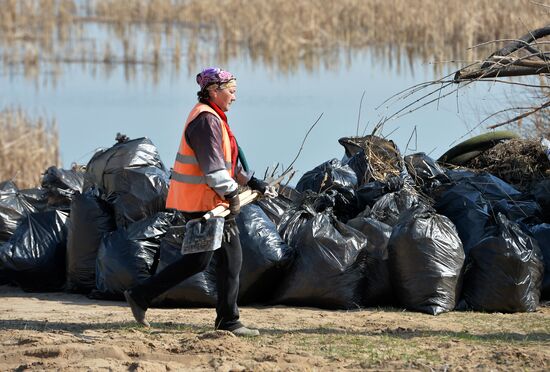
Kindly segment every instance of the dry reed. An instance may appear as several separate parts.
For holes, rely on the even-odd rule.
[[[131,0],[123,2],[112,0],[96,0],[94,15],[103,21],[124,24],[143,23],[147,24],[162,23],[193,29],[204,38],[209,39],[217,44],[217,57],[223,62],[237,50],[248,52],[252,59],[276,65],[283,70],[292,69],[302,63],[307,67],[313,68],[322,63],[337,63],[338,50],[358,50],[371,47],[388,56],[388,50],[404,50],[407,58],[421,57],[425,60],[463,58],[465,48],[481,42],[509,37],[524,33],[529,29],[541,26],[546,22],[548,10],[527,0],[505,0],[487,1],[469,0],[451,1],[429,0],[343,0],[331,2],[320,0],[273,0],[269,1],[251,0],[200,1],[196,0]],[[404,54],[390,52],[390,58],[401,58]]]
[[[342,62],[341,56],[369,48],[378,57],[398,66],[415,58],[432,61],[465,59],[466,48],[478,43],[515,36],[542,25],[547,21],[548,9],[527,0],[458,0],[452,1],[430,0],[343,0],[331,2],[320,0],[216,0],[90,0],[86,1],[64,0],[0,0],[0,49],[4,66],[20,66],[36,74],[42,63],[95,63],[110,69],[112,64],[145,64],[157,72],[164,64],[171,63],[179,71],[180,58],[190,71],[213,60],[222,65],[234,58],[244,56],[280,71],[291,72],[301,67],[312,70],[322,66],[330,68]],[[104,50],[95,50],[96,43],[83,33],[72,31],[92,22],[109,27],[113,34],[103,45]],[[136,31],[145,35],[145,45],[137,47]],[[84,43],[75,49],[74,43]]]
[[[50,166],[60,164],[58,136],[57,127],[54,120],[50,120],[40,117],[32,119],[20,109],[4,109],[0,114],[0,156],[0,182],[11,179],[21,188],[29,188],[39,186],[42,173]]]

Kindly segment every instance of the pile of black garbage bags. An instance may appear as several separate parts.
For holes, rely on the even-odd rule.
[[[515,312],[534,311],[541,301],[550,299],[550,179],[537,183],[529,192],[522,192],[490,174],[458,169],[447,169],[423,153],[398,158],[399,172],[375,180],[372,166],[363,150],[347,151],[343,161],[333,159],[304,174],[295,187],[283,186],[277,199],[264,199],[243,207],[238,219],[243,255],[239,304],[280,304],[337,309],[352,309],[377,306],[394,306],[436,315],[456,309],[495,312]],[[124,290],[147,278],[180,257],[180,243],[186,227],[174,225],[174,213],[164,209],[170,174],[160,159],[156,147],[146,138],[131,140],[123,138],[112,147],[97,152],[83,170],[50,168],[46,171],[40,188],[20,190],[10,181],[0,183],[0,284],[16,284],[27,291],[67,291],[87,294],[91,298],[120,300]],[[173,307],[216,306],[215,259],[206,270],[184,281],[156,299],[156,306]]]

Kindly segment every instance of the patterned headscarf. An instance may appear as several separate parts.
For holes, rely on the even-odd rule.
[[[224,88],[230,85],[230,83],[235,83],[236,79],[230,72],[221,69],[216,67],[211,67],[203,70],[201,73],[197,74],[196,80],[200,87],[201,91],[205,91],[209,87],[215,83],[219,88]]]

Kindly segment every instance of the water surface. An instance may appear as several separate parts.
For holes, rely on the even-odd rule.
[[[307,139],[301,154],[294,167],[301,174],[329,159],[342,157],[343,149],[337,142],[338,138],[357,134],[360,98],[365,91],[358,132],[370,132],[377,122],[402,107],[403,103],[376,109],[385,99],[402,90],[422,82],[433,80],[458,67],[449,65],[440,73],[435,73],[432,65],[416,60],[391,64],[379,55],[366,51],[345,55],[336,66],[309,68],[298,67],[295,71],[281,73],[269,66],[235,58],[222,67],[234,73],[238,80],[237,101],[228,114],[229,122],[253,169],[262,174],[267,167],[277,163],[287,166],[296,155],[307,131],[319,116],[324,114]],[[73,162],[85,164],[97,148],[111,146],[118,131],[132,138],[147,136],[158,146],[162,158],[168,167],[172,166],[187,113],[195,103],[198,87],[194,79],[195,72],[166,68],[153,80],[150,66],[136,65],[133,77],[123,65],[114,65],[107,72],[102,66],[71,64],[63,66],[63,72],[53,84],[46,71],[39,80],[27,79],[21,74],[10,74],[5,70],[0,77],[0,107],[18,105],[32,115],[44,115],[55,118],[59,127],[62,162],[66,168]],[[505,86],[482,83],[462,89],[438,102],[385,124],[382,133],[395,142],[404,154],[422,151],[437,157],[478,125],[484,115],[497,110],[507,103]],[[219,65],[213,58],[204,65]],[[482,127],[472,133],[480,133]]]

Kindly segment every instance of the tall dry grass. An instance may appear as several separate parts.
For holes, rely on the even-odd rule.
[[[216,58],[222,62],[236,53],[245,50],[253,60],[276,65],[284,70],[293,68],[300,64],[311,67],[324,63],[336,63],[338,54],[333,52],[343,50],[351,51],[372,47],[387,56],[388,50],[403,49],[405,53],[391,53],[390,58],[408,57],[438,60],[464,58],[466,48],[482,42],[504,38],[512,38],[544,25],[548,18],[548,9],[534,4],[529,0],[456,0],[452,1],[430,0],[344,0],[328,2],[323,0],[130,0],[122,2],[115,0],[95,0],[94,15],[103,21],[121,24],[145,23],[149,24],[162,23],[192,29],[198,37],[217,43]],[[197,55],[197,51],[189,51],[188,56]]]
[[[40,185],[41,175],[50,165],[60,166],[58,131],[55,120],[49,120],[42,117],[32,118],[20,109],[7,108],[0,112],[0,182],[11,179],[21,188],[28,188]]]
[[[52,64],[75,63],[103,65],[107,70],[118,63],[129,69],[138,64],[149,66],[155,75],[168,64],[178,72],[182,64],[190,71],[212,61],[223,64],[236,57],[245,57],[257,63],[263,63],[275,70],[290,72],[302,67],[311,70],[322,66],[331,68],[345,62],[345,55],[368,49],[374,52],[378,61],[400,65],[417,58],[427,61],[474,59],[485,56],[492,46],[467,54],[465,49],[478,43],[504,38],[513,38],[545,24],[548,18],[549,9],[528,0],[343,0],[336,1],[312,0],[155,0],[0,0],[0,50],[5,66],[23,66],[26,75],[37,75],[45,61]],[[108,27],[111,33],[107,41],[99,41],[86,34],[86,26],[92,23]],[[138,39],[145,39],[144,45],[139,45]]]
[[[41,65],[46,61],[51,62],[62,57],[66,52],[66,48],[74,31],[77,6],[75,0],[0,0],[0,50],[4,69],[17,73],[21,70],[27,77],[37,78],[41,70]]]

